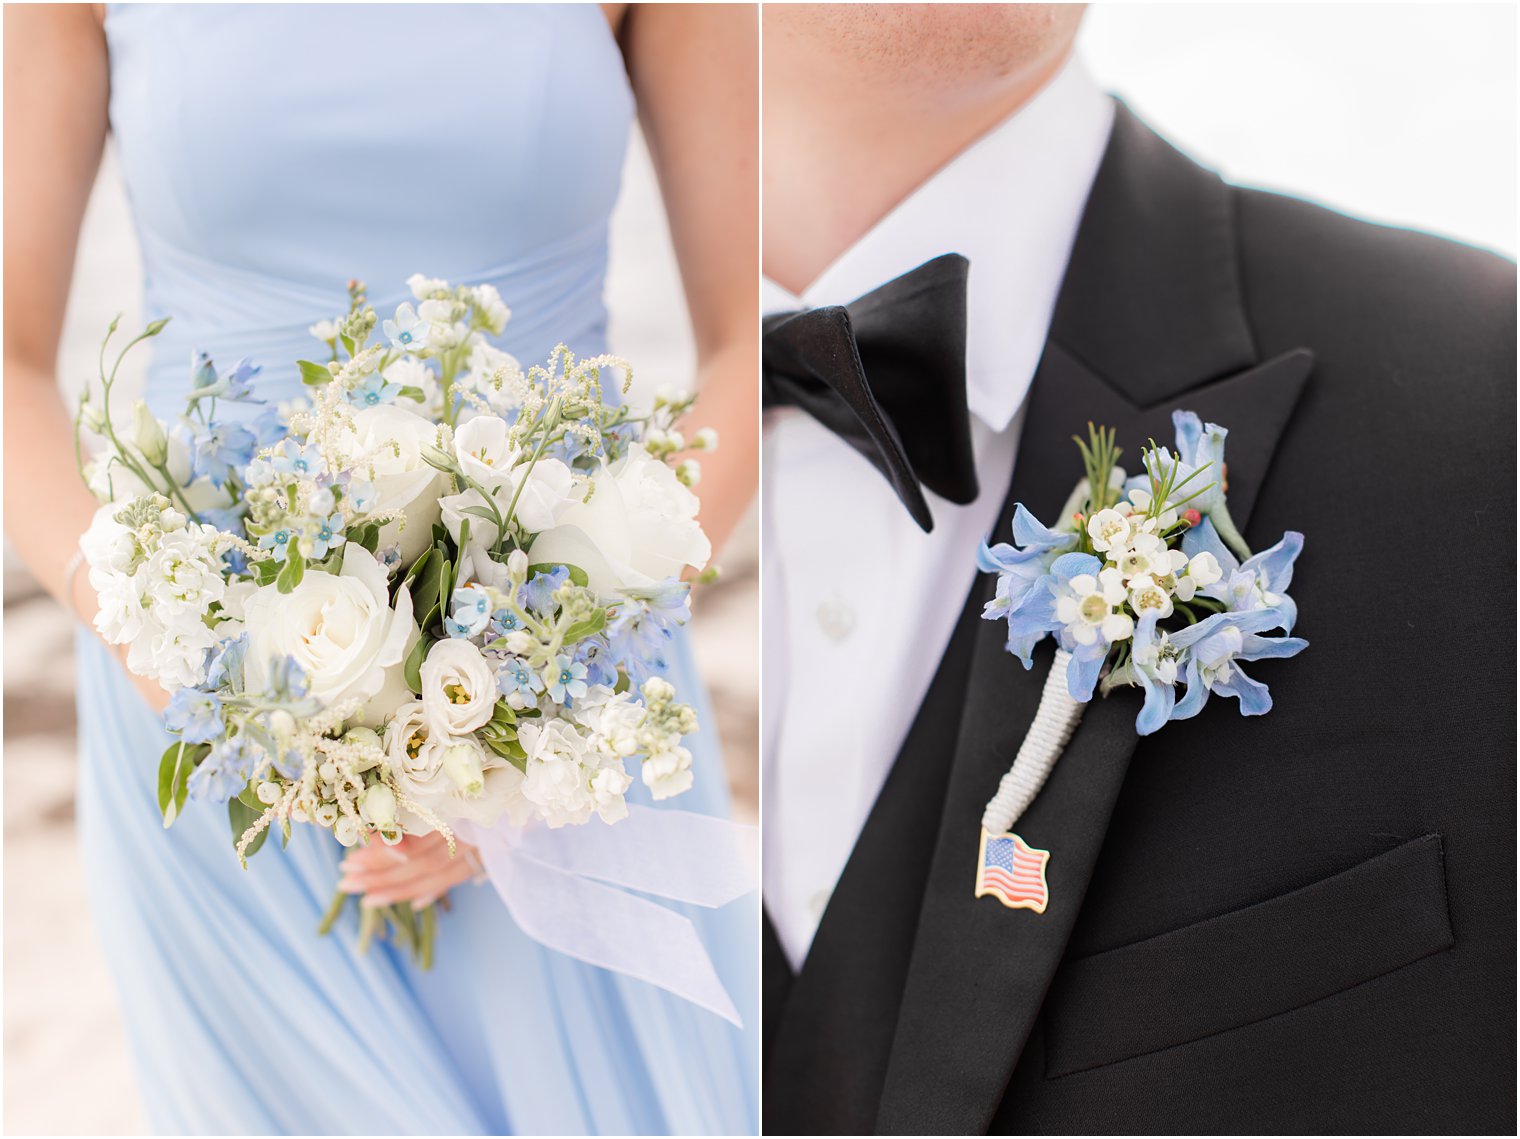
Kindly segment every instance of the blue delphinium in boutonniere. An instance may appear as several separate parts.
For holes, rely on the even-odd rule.
[[[1144,693],[1136,730],[1148,736],[1170,721],[1196,716],[1211,696],[1233,697],[1244,715],[1262,715],[1272,708],[1268,687],[1246,673],[1243,663],[1298,654],[1308,643],[1290,635],[1298,612],[1287,591],[1304,536],[1290,531],[1274,546],[1253,556],[1228,512],[1224,471],[1225,428],[1177,410],[1175,451],[1151,443],[1142,455],[1143,472],[1126,480],[1113,431],[1091,427],[1088,439],[1077,439],[1086,470],[1054,529],[1044,526],[1019,504],[1013,519],[1014,544],[983,545],[977,564],[998,577],[995,598],[984,607],[983,618],[1008,623],[1007,649],[1029,669],[1034,647],[1048,636],[1057,639],[1057,652],[1034,723],[983,817],[984,839],[976,896],[991,893],[1009,906],[1044,910],[1043,856],[1007,832],[1039,791],[1094,693],[1132,685]],[[1030,890],[1018,891],[1000,870],[1012,858],[1011,878],[1020,878],[1018,859],[1024,858]]]

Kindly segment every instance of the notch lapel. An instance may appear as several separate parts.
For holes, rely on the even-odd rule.
[[[1131,471],[1147,439],[1172,444],[1171,411],[1181,406],[1230,429],[1227,451],[1231,512],[1243,528],[1313,363],[1302,348],[1257,365],[1235,280],[1229,191],[1218,179],[1179,156],[1122,109],[1074,250],[1046,352],[1032,386],[1011,496],[1051,524],[1081,472],[1073,437],[1090,421],[1114,427]],[[960,730],[949,758],[951,769],[876,1121],[880,1134],[983,1133],[999,1103],[1066,947],[1137,741],[1134,723],[1141,701],[1132,690],[1093,700],[1049,780],[1015,829],[1033,846],[1049,850],[1049,905],[1042,915],[973,897],[980,815],[1033,719],[1054,649],[1046,641],[1028,672],[1005,651],[1002,622],[987,622],[976,630]],[[982,600],[992,596],[993,579],[979,580]],[[1003,540],[1011,517],[1005,513],[994,540]],[[1113,296],[1116,281],[1133,290],[1128,296]]]

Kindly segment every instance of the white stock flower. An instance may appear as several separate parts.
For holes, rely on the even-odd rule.
[[[489,723],[499,694],[493,668],[473,643],[463,639],[447,638],[433,644],[421,668],[422,699],[431,731],[441,735],[465,735]]]
[[[409,644],[416,636],[410,594],[405,588],[397,592],[395,610],[390,606],[387,572],[363,547],[351,542],[344,547],[342,570],[338,575],[310,570],[289,594],[280,594],[275,584],[263,586],[243,603],[249,640],[246,658],[247,685],[255,693],[267,687],[271,663],[289,656],[304,670],[313,696],[327,706],[353,697],[373,703],[399,671]],[[370,706],[363,715],[370,722],[390,709]]]
[[[662,800],[684,792],[692,786],[693,781],[691,752],[683,746],[678,745],[660,751],[645,758],[642,763],[640,773],[642,781],[649,788],[655,800]]]
[[[701,570],[712,553],[709,542],[697,520],[698,500],[665,464],[636,448],[610,466],[604,464],[595,475],[595,490],[589,502],[574,501],[560,516],[558,525],[537,537],[530,552],[535,562],[568,563],[586,570],[591,588],[604,596],[625,588],[645,587],[680,574],[687,566]]]
[[[523,721],[518,727],[518,740],[528,754],[521,793],[534,806],[536,814],[552,828],[586,822],[598,805],[591,788],[590,775],[586,769],[593,757],[589,743],[569,721],[558,719],[539,721]]]

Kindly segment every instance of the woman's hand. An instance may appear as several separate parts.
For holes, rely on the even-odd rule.
[[[377,840],[353,851],[341,863],[343,874],[337,888],[343,892],[362,895],[362,905],[377,907],[406,902],[421,908],[441,898],[449,889],[472,879],[481,873],[480,863],[474,847],[455,839],[456,852],[451,858],[446,840],[436,832],[423,836],[407,836],[395,846],[386,846]]]

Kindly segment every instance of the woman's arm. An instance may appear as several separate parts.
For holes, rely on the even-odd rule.
[[[71,413],[64,405],[56,384],[57,354],[81,224],[108,132],[109,67],[103,25],[96,5],[7,5],[4,12],[4,162],[4,378],[5,528],[13,547],[45,588],[73,613],[93,614],[97,602],[84,571],[66,581],[68,564],[98,505],[79,478],[74,457]],[[152,708],[162,709],[168,697],[155,682],[133,676],[133,682]]]
[[[705,425],[719,432],[720,450],[702,460],[703,477],[696,489],[702,501],[702,523],[718,551],[742,517],[755,493],[759,450],[759,377],[758,22],[757,7],[749,4],[633,4],[626,7],[619,34],[645,134],[663,194],[694,332],[701,396],[691,415],[692,430]]]
[[[56,386],[57,353],[82,219],[98,167],[107,131],[108,65],[104,31],[92,5],[7,5],[4,12],[4,163],[4,363],[5,527],[15,549],[43,585],[67,607],[91,612],[94,600],[83,573],[76,575],[74,597],[65,597],[65,568],[98,505],[79,479],[74,460],[71,419]]]

